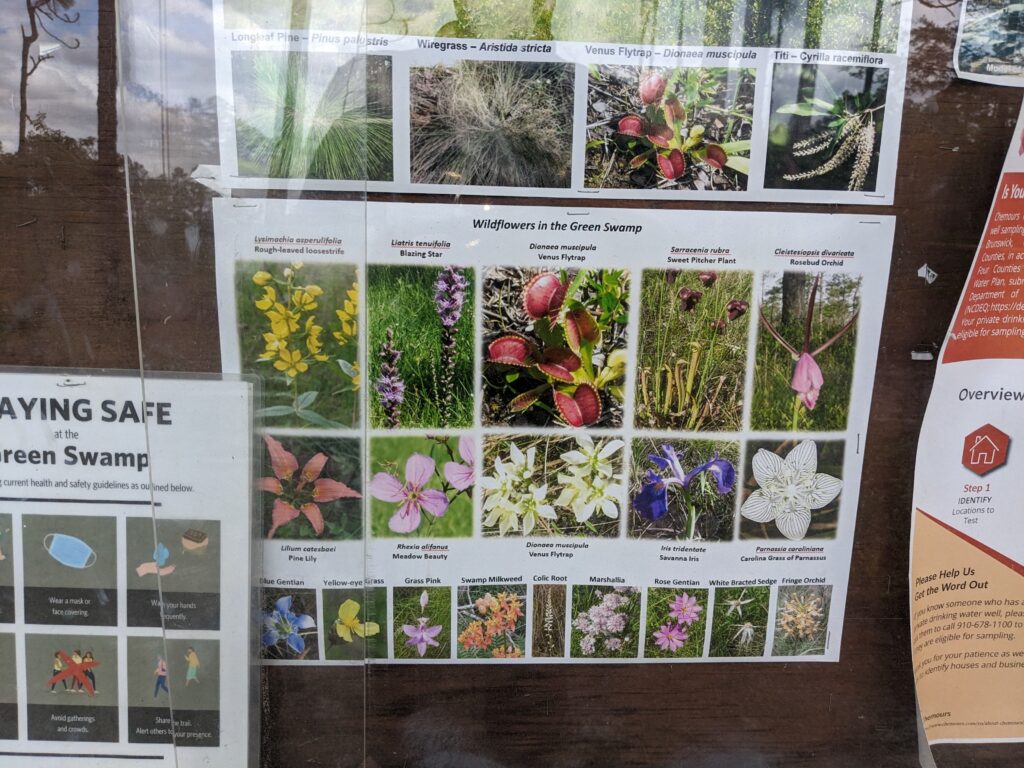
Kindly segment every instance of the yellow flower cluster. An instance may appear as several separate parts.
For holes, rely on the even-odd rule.
[[[269,332],[262,333],[265,347],[259,358],[273,362],[273,367],[291,379],[309,370],[311,362],[324,362],[330,358],[324,352],[321,336],[324,328],[316,323],[316,317],[312,312],[318,308],[318,299],[323,293],[323,289],[314,284],[298,285],[295,281],[296,274],[303,266],[302,262],[298,262],[283,270],[284,280],[278,282],[280,290],[271,283],[276,281],[271,273],[264,271],[255,272],[252,279],[256,285],[263,287],[263,295],[255,301],[255,307],[263,313],[270,326]]]
[[[358,331],[359,285],[356,281],[346,293],[346,298],[341,309],[335,310],[340,324],[340,329],[332,333],[339,344],[344,345],[357,339]]]

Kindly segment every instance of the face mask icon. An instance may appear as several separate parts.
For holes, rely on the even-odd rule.
[[[95,564],[97,556],[93,549],[85,542],[76,537],[60,533],[49,533],[43,539],[44,548],[52,558],[63,565],[71,568],[82,569],[88,568]]]

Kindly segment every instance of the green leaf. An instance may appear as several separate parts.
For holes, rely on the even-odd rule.
[[[815,97],[812,97],[806,100],[830,112],[834,109],[835,105],[833,103],[823,99]]]
[[[750,159],[746,157],[731,155],[727,158],[726,167],[745,175],[749,175],[750,163]]]
[[[730,156],[736,153],[740,153],[749,152],[751,148],[751,140],[740,140],[736,141],[724,143],[718,145]]]
[[[807,102],[798,103],[785,105],[777,109],[777,113],[784,114],[791,114],[803,117],[818,116],[830,116],[832,111],[823,111],[812,104]]]
[[[507,383],[513,383],[520,378],[520,372],[516,371],[511,371],[506,374],[505,378]]]
[[[311,390],[300,394],[296,400],[296,410],[300,410],[308,408],[316,399],[319,392]]]
[[[595,149],[600,147],[604,144],[603,140],[594,139],[587,142],[585,147],[588,149]]]
[[[291,406],[285,406],[271,406],[257,410],[254,415],[258,418],[266,418],[289,415],[295,412],[294,408]]]
[[[337,362],[339,366],[348,377],[354,378],[358,375],[357,372],[351,363],[343,359],[338,359]]]
[[[323,417],[312,410],[305,409],[298,411],[298,416],[309,423],[328,429],[336,429],[343,428],[342,424],[330,420]]]

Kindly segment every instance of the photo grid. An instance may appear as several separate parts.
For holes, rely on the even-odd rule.
[[[244,252],[220,270],[231,272],[237,320],[223,323],[244,368],[264,375],[262,507],[265,562],[262,653],[265,663],[357,664],[369,659],[411,662],[640,659],[661,661],[824,657],[830,650],[831,575],[758,581],[755,566],[737,567],[744,579],[720,580],[697,563],[718,547],[759,553],[744,560],[828,559],[839,534],[847,462],[864,278],[853,268],[763,269],[763,260],[730,258],[725,266],[667,268],[647,259],[630,268],[540,266],[528,253],[475,261],[447,240],[371,240],[367,263],[249,259]],[[558,558],[575,551],[584,562],[568,572],[595,571],[586,549],[631,542],[658,552],[668,578],[651,582],[595,577],[592,583],[558,575]],[[486,553],[512,553],[489,568]]]
[[[400,2],[378,22],[370,12],[364,36],[352,34],[360,20],[324,11],[296,20],[258,0],[222,0],[217,89],[227,118],[221,132],[224,173],[240,186],[286,189],[300,180],[305,189],[393,191],[596,198],[753,200],[886,204],[892,201],[911,18],[910,2],[879,5],[858,0],[831,3],[817,17],[804,5],[766,1],[747,10],[745,21],[731,18],[736,9],[668,2],[640,30],[638,13],[623,15],[622,8],[574,13],[560,2],[548,21],[498,13],[477,19],[468,5],[453,19],[442,3]]]

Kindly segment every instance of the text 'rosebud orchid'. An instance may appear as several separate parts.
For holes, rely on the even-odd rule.
[[[398,503],[399,507],[388,523],[389,528],[396,533],[410,533],[419,527],[421,520],[421,512],[425,511],[438,518],[443,517],[447,510],[449,501],[446,495],[440,490],[424,488],[433,476],[436,465],[434,459],[419,453],[413,453],[405,464],[405,483],[393,474],[378,471],[372,478],[370,488],[372,497],[382,501]]]
[[[311,457],[297,477],[298,463],[296,456],[287,450],[278,440],[266,435],[264,439],[270,458],[274,477],[262,477],[257,483],[258,489],[276,495],[272,510],[272,525],[266,538],[273,538],[278,528],[302,515],[308,520],[317,536],[323,535],[325,525],[322,511],[319,505],[345,498],[361,499],[361,494],[342,483],[329,478],[320,477],[328,460],[327,454],[318,453]]]

